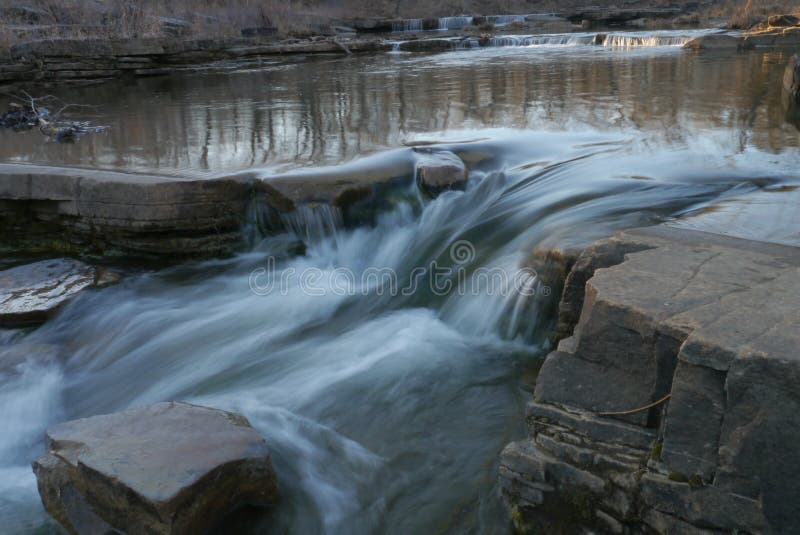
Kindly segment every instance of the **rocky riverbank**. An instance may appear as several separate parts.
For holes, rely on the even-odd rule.
[[[796,351],[800,341],[800,296],[796,282],[800,271],[800,249],[691,231],[659,227],[625,232],[584,250],[569,274],[560,306],[560,332],[571,334],[545,359],[528,412],[529,438],[510,444],[501,455],[500,474],[502,493],[518,529],[526,532],[546,526],[569,533],[576,525],[614,533],[790,533],[800,529],[794,507],[800,497],[797,450],[800,397],[795,387],[800,371]]]
[[[0,60],[0,87],[10,91],[20,85],[57,83],[111,79],[123,76],[150,76],[166,74],[182,69],[210,68],[234,65],[243,66],[286,55],[389,51],[392,46],[381,39],[327,36],[320,36],[306,39],[266,40],[253,39],[179,40],[173,38],[112,40],[100,39],[67,39],[25,42],[11,47],[8,58]]]
[[[12,43],[0,57],[0,90],[10,92],[24,86],[82,82],[94,82],[126,76],[156,76],[184,69],[211,69],[249,66],[278,61],[286,55],[344,54],[393,50],[399,40],[409,42],[405,50],[434,51],[478,44],[485,46],[493,36],[508,34],[543,34],[607,28],[668,28],[694,26],[699,22],[677,8],[584,8],[555,13],[520,15],[474,15],[421,19],[359,18],[320,24],[293,37],[281,37],[275,27],[245,29],[239,37],[204,38],[193,36],[190,21],[166,20],[164,32],[157,37],[99,38],[37,37],[41,25],[32,26],[37,31],[24,32],[24,26],[14,25],[15,31],[29,37]]]

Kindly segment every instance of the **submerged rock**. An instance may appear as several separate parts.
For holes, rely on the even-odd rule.
[[[465,164],[456,154],[448,151],[425,153],[421,153],[416,166],[417,183],[422,190],[429,195],[434,197],[447,190],[456,189],[462,190],[466,188],[468,174]]]
[[[104,283],[114,276],[105,270],[99,279],[96,269],[82,262],[70,259],[53,259],[16,267],[0,272],[0,327],[29,325],[43,322],[68,301],[84,290]]]
[[[167,402],[113,414],[92,417],[59,424],[46,432],[46,454],[32,463],[45,509],[72,534],[91,535],[118,530],[131,534],[156,534],[185,535],[205,533],[227,514],[244,505],[265,506],[272,504],[278,497],[277,484],[266,443],[242,415],[179,402]]]

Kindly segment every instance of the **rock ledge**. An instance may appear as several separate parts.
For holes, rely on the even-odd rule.
[[[499,471],[502,495],[519,530],[547,527],[573,532],[579,527],[613,533],[795,533],[800,527],[795,505],[800,501],[800,390],[796,389],[800,378],[800,249],[665,227],[628,231],[598,243],[581,253],[567,280],[561,304],[561,333],[567,335],[544,362],[527,415],[530,437],[511,444],[502,452]]]

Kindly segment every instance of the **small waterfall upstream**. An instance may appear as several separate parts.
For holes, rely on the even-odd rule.
[[[296,207],[294,211],[280,216],[284,226],[300,238],[307,242],[317,242],[326,237],[333,236],[345,225],[341,208],[327,204],[303,204]]]
[[[441,17],[438,19],[439,23],[439,30],[454,30],[461,29],[472,24],[474,18],[470,16],[455,16],[453,17]]]
[[[423,30],[423,19],[402,19],[404,20],[396,21],[392,22],[392,32],[419,32]]]
[[[486,17],[487,21],[497,26],[503,26],[517,22],[525,22],[527,15],[496,15]]]
[[[525,35],[499,35],[489,39],[489,46],[498,47],[563,47],[596,46],[614,48],[681,47],[697,36],[697,33],[654,32],[649,34],[621,32],[617,33],[585,33],[563,34]]]
[[[494,47],[514,47],[537,46],[587,46],[592,44],[594,39],[594,35],[586,35],[558,34],[556,35],[529,35],[525,36],[513,35],[496,36],[489,39],[489,46]]]

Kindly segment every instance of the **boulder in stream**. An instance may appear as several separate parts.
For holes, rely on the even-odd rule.
[[[106,275],[100,276],[95,268],[80,261],[62,258],[38,262],[0,271],[0,327],[21,326],[36,324],[44,321],[58,310],[61,306],[84,290],[102,284],[107,279]]]
[[[456,189],[462,190],[466,188],[468,174],[465,164],[456,154],[448,151],[421,153],[416,166],[417,183],[422,190],[430,196],[434,197],[447,190]]]
[[[120,531],[131,534],[159,534],[184,535],[205,533],[229,513],[245,505],[266,506],[276,501],[278,494],[276,479],[266,442],[252,427],[245,417],[235,413],[180,402],[166,402],[113,414],[90,417],[56,425],[47,430],[45,440],[47,453],[33,462],[33,469],[37,477],[40,496],[47,511],[72,534],[89,535]]]

